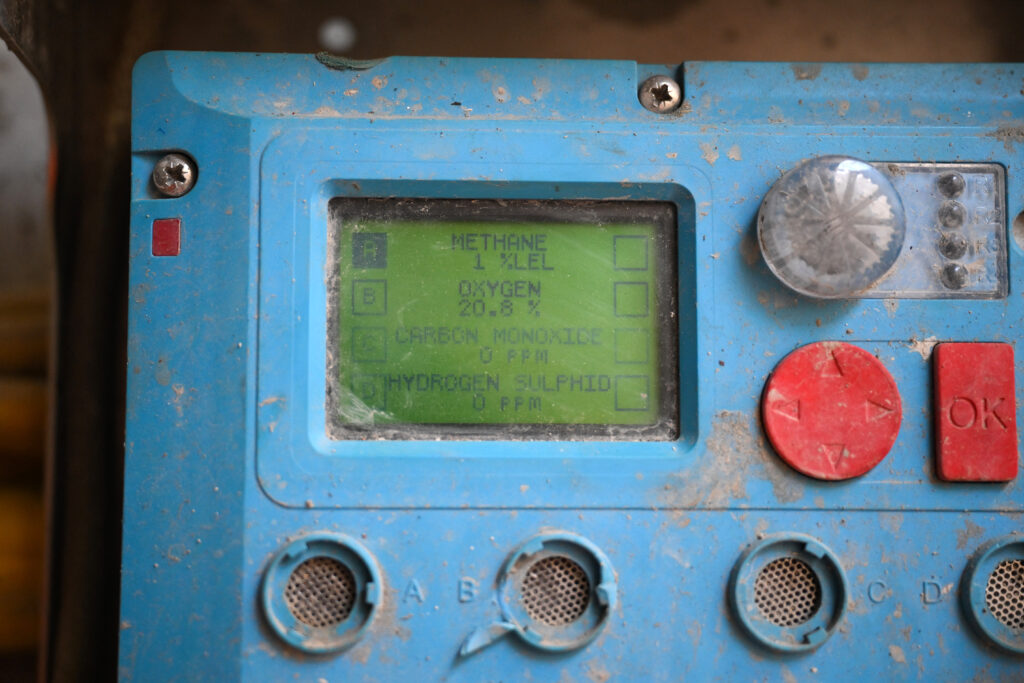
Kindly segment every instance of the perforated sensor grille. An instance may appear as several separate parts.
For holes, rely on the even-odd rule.
[[[354,606],[356,594],[355,580],[350,569],[341,562],[329,557],[314,557],[303,562],[290,574],[284,593],[285,601],[293,616],[299,621],[313,628],[324,628],[336,626],[348,618]]]
[[[589,605],[590,597],[590,581],[581,566],[568,557],[558,555],[544,558],[531,565],[527,571],[521,587],[523,604],[528,615],[537,622],[552,626],[562,626],[572,623],[580,617]]]
[[[1024,631],[1024,560],[1018,559],[1000,561],[990,575],[986,587],[986,606],[990,613],[999,621],[1011,629],[1018,631]]]
[[[754,589],[756,606],[767,620],[780,627],[792,627],[806,622],[817,612],[821,602],[821,588],[817,577],[808,564],[800,559],[789,557],[782,557],[768,563],[756,577]]]

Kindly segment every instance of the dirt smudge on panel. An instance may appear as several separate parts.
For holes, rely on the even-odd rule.
[[[369,643],[365,643],[351,649],[347,655],[347,659],[362,665],[366,665],[372,653],[372,648]]]
[[[936,337],[932,336],[922,340],[912,339],[907,345],[909,350],[920,355],[922,360],[926,361],[930,358],[933,348],[938,342]]]
[[[702,152],[701,157],[711,165],[714,165],[719,157],[719,153],[716,146],[710,143],[700,143],[699,145]]]
[[[586,677],[594,683],[606,683],[611,679],[611,675],[607,670],[600,662],[594,660],[587,663]]]
[[[995,138],[1003,143],[1007,152],[1014,153],[1014,144],[1019,144],[1024,143],[1024,126],[1000,126],[997,130],[987,133],[986,136]]]
[[[753,266],[759,262],[761,257],[761,253],[756,234],[749,232],[741,239],[740,249],[740,253],[747,266]]]
[[[965,520],[965,528],[956,530],[957,540],[957,550],[965,549],[972,538],[980,538],[984,533],[984,529],[968,520]]]
[[[814,80],[820,75],[822,68],[821,64],[792,64],[791,67],[796,80]]]
[[[757,424],[747,413],[738,411],[723,411],[716,414],[710,435],[707,440],[707,450],[695,466],[674,475],[675,481],[665,485],[660,493],[661,507],[726,507],[747,497],[746,483],[750,480],[766,479],[771,483],[776,500],[785,503],[797,501],[803,497],[804,487],[768,448]]]

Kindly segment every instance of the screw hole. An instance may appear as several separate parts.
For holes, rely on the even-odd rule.
[[[1022,211],[1014,218],[1012,226],[1012,233],[1013,239],[1019,249],[1024,250],[1024,211]]]

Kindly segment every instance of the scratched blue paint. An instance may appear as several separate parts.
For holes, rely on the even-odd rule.
[[[968,626],[955,595],[967,560],[986,540],[1022,531],[1022,485],[943,484],[934,475],[928,340],[1016,341],[1022,332],[1022,248],[1010,240],[1010,295],[992,301],[808,301],[777,283],[757,253],[754,222],[760,199],[782,172],[814,154],[845,154],[870,161],[995,162],[1005,166],[1008,216],[1024,211],[1024,65],[819,65],[688,63],[679,71],[686,97],[681,111],[664,117],[645,111],[636,100],[637,83],[664,68],[626,62],[392,58],[364,71],[332,71],[309,56],[164,52],[143,56],[134,73],[127,416],[120,670],[122,680],[567,680],[796,679],[963,680],[983,671],[993,679],[1020,675],[1022,659],[988,644]],[[675,442],[330,442],[323,435],[326,202],[333,196],[659,199],[678,204],[681,438]],[[766,444],[755,416],[765,377],[788,351],[815,340],[849,340],[878,355],[900,387],[905,417],[894,450],[861,479],[832,485],[787,470]],[[618,604],[594,642],[567,654],[540,653],[518,638],[505,638],[465,659],[456,656],[468,634],[501,618],[496,590],[501,566],[523,541],[552,528],[580,535],[604,551],[617,572]],[[260,616],[262,571],[288,542],[313,531],[354,537],[377,561],[384,583],[383,601],[363,640],[339,656],[308,656],[284,646]],[[850,584],[844,622],[818,650],[798,656],[768,652],[745,635],[730,612],[725,589],[735,561],[761,534],[806,533],[837,553]],[[167,150],[185,150],[198,161],[198,183],[184,198],[162,200],[148,185],[152,162]],[[182,218],[182,253],[176,258],[149,255],[152,219]]]

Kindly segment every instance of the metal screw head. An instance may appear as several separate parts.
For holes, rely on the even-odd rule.
[[[641,104],[647,109],[656,113],[667,113],[676,109],[681,103],[682,92],[678,82],[667,76],[652,76],[644,81],[639,88],[638,96]]]
[[[169,197],[181,197],[193,188],[196,178],[196,170],[194,162],[189,158],[181,154],[172,153],[163,157],[155,164],[152,174],[153,184],[160,193]]]

